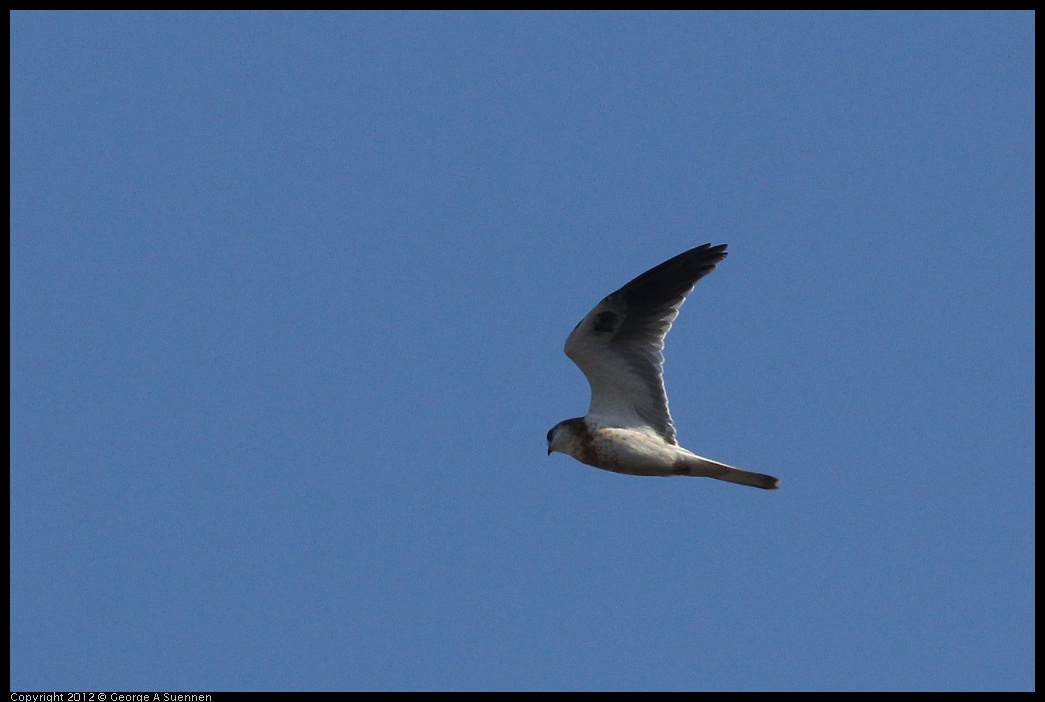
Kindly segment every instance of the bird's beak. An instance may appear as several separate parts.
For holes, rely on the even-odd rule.
[[[547,453],[550,457],[551,452],[552,454],[552,449],[549,445],[547,452]]]

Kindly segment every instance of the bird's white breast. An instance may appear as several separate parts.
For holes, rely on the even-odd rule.
[[[592,447],[598,458],[601,467],[620,472],[641,475],[661,475],[673,473],[675,460],[680,456],[680,448],[669,443],[650,429],[603,426],[586,419],[592,439]]]

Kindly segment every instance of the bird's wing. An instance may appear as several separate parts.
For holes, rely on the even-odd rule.
[[[638,423],[649,426],[670,443],[677,443],[663,380],[663,357],[664,339],[677,315],[679,308],[698,281],[714,269],[726,255],[726,244],[714,246],[706,244],[685,252],[647,271],[601,301],[573,330],[565,343],[565,353],[582,371],[589,381],[592,397],[588,415],[615,425],[629,426]]]

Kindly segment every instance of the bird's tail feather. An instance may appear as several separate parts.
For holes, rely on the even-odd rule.
[[[684,458],[681,462],[681,474],[696,477],[707,477],[729,482],[770,490],[778,490],[779,479],[773,476],[743,470],[699,456],[693,455]]]

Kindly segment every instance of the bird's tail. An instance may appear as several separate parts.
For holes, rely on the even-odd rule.
[[[692,454],[680,460],[680,474],[697,477],[707,477],[729,482],[770,490],[778,490],[779,479],[773,476],[743,470]]]

